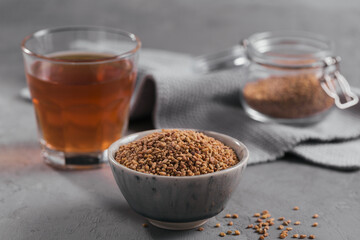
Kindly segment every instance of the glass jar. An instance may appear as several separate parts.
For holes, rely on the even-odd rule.
[[[303,32],[265,32],[255,34],[242,41],[240,45],[220,53],[199,58],[197,68],[203,71],[211,71],[231,67],[246,66],[246,79],[241,83],[240,99],[245,112],[253,119],[263,122],[296,123],[304,124],[316,122],[322,119],[334,105],[341,109],[347,108],[354,105],[358,102],[358,97],[352,92],[348,83],[339,70],[340,58],[333,55],[333,43],[324,37],[316,34]]]

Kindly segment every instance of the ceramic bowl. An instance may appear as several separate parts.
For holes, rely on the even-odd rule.
[[[136,133],[122,138],[111,145],[108,150],[109,161],[115,180],[123,195],[132,209],[136,212],[148,219],[150,223],[158,227],[174,230],[182,230],[195,228],[203,224],[210,218],[221,212],[225,207],[230,197],[237,187],[241,177],[246,167],[249,155],[248,150],[244,144],[234,138],[219,133],[208,131],[196,131],[201,132],[220,141],[234,150],[241,162],[227,169],[212,173],[194,176],[181,176],[183,177],[153,175],[139,172],[130,169],[117,162],[114,157],[120,145],[124,145],[141,138],[152,133],[161,131],[161,129],[153,130]]]

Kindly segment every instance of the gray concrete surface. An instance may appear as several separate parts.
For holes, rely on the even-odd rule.
[[[217,51],[237,43],[239,39],[258,31],[291,29],[304,30],[322,33],[335,41],[337,52],[343,59],[342,70],[352,85],[360,86],[360,46],[360,3],[355,0],[337,1],[333,0],[301,1],[275,0],[271,1],[255,0],[236,1],[144,0],[120,1],[72,0],[57,1],[51,0],[0,0],[0,191],[0,239],[194,239],[217,239],[219,231],[229,230],[223,217],[226,212],[239,214],[240,218],[234,221],[234,228],[241,229],[242,235],[225,237],[236,239],[259,239],[251,230],[244,230],[245,226],[254,220],[251,215],[266,208],[276,217],[284,216],[293,220],[300,220],[303,224],[298,227],[299,233],[314,234],[320,239],[332,240],[357,239],[360,234],[360,172],[341,172],[307,164],[293,156],[287,156],[281,161],[251,166],[246,170],[244,178],[223,214],[209,221],[202,233],[194,230],[177,232],[162,230],[155,227],[142,228],[141,224],[146,220],[130,209],[117,187],[108,166],[100,170],[80,172],[66,172],[56,171],[43,164],[40,158],[32,106],[18,98],[18,90],[26,85],[19,44],[25,35],[43,28],[64,25],[102,25],[126,29],[137,34],[147,47],[190,53],[195,55]],[[152,127],[149,119],[131,124],[131,132]],[[320,213],[319,227],[311,228],[313,213]],[[277,239],[279,231],[272,228],[269,239]],[[212,228],[218,221],[224,224],[220,229]],[[290,209],[297,204],[301,211],[295,212]]]

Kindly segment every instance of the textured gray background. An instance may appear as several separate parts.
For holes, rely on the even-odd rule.
[[[304,30],[322,33],[335,41],[337,52],[343,58],[342,69],[351,84],[359,87],[360,55],[360,4],[357,0],[347,1],[323,0],[313,1],[263,0],[230,1],[188,0],[177,1],[161,0],[104,1],[92,0],[55,1],[49,0],[0,0],[0,195],[0,239],[216,239],[219,231],[227,228],[217,229],[211,228],[217,221],[224,223],[223,213],[205,225],[205,232],[190,231],[174,232],[151,227],[145,229],[140,226],[145,220],[131,210],[118,190],[108,167],[101,170],[81,172],[63,172],[55,171],[43,164],[40,158],[32,106],[18,98],[18,90],[25,85],[22,61],[19,45],[24,36],[36,30],[48,27],[79,24],[100,25],[122,28],[133,32],[141,38],[145,47],[190,53],[195,55],[217,51],[235,44],[240,39],[258,31],[291,29]],[[303,233],[315,233],[318,239],[356,239],[360,232],[360,172],[341,172],[307,164],[291,156],[286,156],[285,160],[252,166],[246,170],[243,180],[225,211],[241,214],[234,225],[243,232],[240,237],[230,236],[225,238],[244,239],[258,239],[257,235],[243,228],[250,222],[251,213],[269,209],[275,217],[283,216],[304,222],[299,228]],[[152,127],[148,120],[131,124],[131,132]],[[321,215],[318,228],[311,228],[311,215],[316,212]],[[290,210],[295,204],[302,208],[298,213]],[[273,230],[270,239],[276,239],[279,231]]]

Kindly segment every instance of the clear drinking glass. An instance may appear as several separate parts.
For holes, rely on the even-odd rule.
[[[100,167],[106,160],[105,151],[111,143],[120,138],[127,126],[130,101],[135,84],[138,56],[141,42],[134,34],[112,28],[96,27],[63,27],[59,28],[41,30],[25,38],[22,43],[25,71],[35,111],[42,149],[45,162],[55,167],[66,169],[86,169]]]

